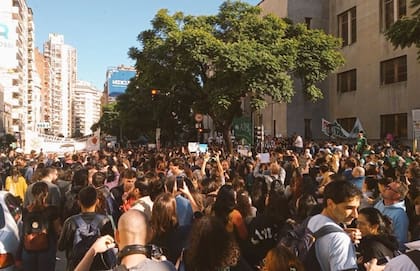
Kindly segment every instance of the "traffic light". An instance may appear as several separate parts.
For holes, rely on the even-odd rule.
[[[159,90],[155,89],[151,89],[151,92],[152,100],[156,99],[157,95],[159,94]]]
[[[255,141],[261,141],[263,138],[263,133],[262,126],[256,126],[255,128],[254,126],[254,131],[255,137],[254,135]]]

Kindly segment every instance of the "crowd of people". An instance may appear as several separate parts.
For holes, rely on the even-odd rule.
[[[8,191],[21,201],[23,212],[16,219],[21,221],[21,244],[17,259],[22,270],[54,270],[56,250],[65,251],[67,259],[67,270],[184,270],[188,271],[255,270],[325,270],[419,270],[411,259],[405,243],[420,239],[420,154],[386,141],[371,146],[361,132],[357,141],[351,146],[330,141],[317,143],[312,141],[292,140],[286,145],[273,141],[261,154],[250,151],[247,156],[242,152],[226,153],[222,146],[210,146],[206,153],[191,153],[184,147],[156,150],[143,147],[120,149],[104,149],[98,152],[69,154],[59,157],[55,154],[5,152],[0,156],[1,188]],[[288,236],[302,225],[317,237],[313,245],[317,267],[307,268],[308,260],[295,253],[286,240]]]

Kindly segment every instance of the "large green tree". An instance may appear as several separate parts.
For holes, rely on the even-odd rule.
[[[337,50],[340,46],[340,41],[320,30],[309,29],[303,24],[295,24],[272,15],[262,16],[260,8],[238,1],[227,1],[221,5],[218,14],[211,16],[189,16],[179,12],[169,15],[167,10],[160,10],[152,21],[152,29],[141,32],[138,37],[141,46],[137,48],[130,48],[129,54],[135,61],[139,76],[133,84],[132,89],[140,86],[146,89],[157,88],[169,96],[182,97],[182,106],[211,116],[218,130],[222,132],[229,149],[231,150],[230,132],[233,119],[242,113],[241,108],[242,99],[247,96],[254,110],[266,107],[266,98],[270,97],[277,101],[290,102],[294,94],[293,81],[297,78],[302,81],[303,90],[311,100],[315,101],[323,97],[322,91],[315,84],[325,79],[328,73],[343,63],[343,58]]]
[[[400,47],[403,49],[411,46],[414,44],[418,49],[418,60],[420,60],[420,0],[411,0],[411,6],[414,10],[414,12],[411,16],[407,16],[402,18],[396,22],[390,27],[386,33],[386,36],[391,42],[395,47]]]

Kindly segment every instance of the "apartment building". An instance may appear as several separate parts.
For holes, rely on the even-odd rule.
[[[102,92],[98,90],[92,85],[88,82],[82,81],[78,81],[74,90],[73,101],[73,111],[72,119],[73,123],[72,125],[73,129],[72,136],[80,136],[92,134],[92,130],[91,129],[92,125],[98,122],[100,118],[101,108],[101,102]]]
[[[420,108],[420,101],[418,97],[420,81],[420,65],[416,58],[417,51],[415,47],[402,50],[394,48],[392,44],[386,40],[384,33],[392,24],[402,16],[411,14],[414,10],[409,7],[411,0],[378,0],[374,1],[354,0],[336,0],[330,2],[330,32],[343,39],[343,46],[341,51],[346,60],[345,64],[336,74],[331,76],[329,82],[329,109],[332,119],[336,119],[347,129],[352,126],[356,118],[360,119],[368,138],[375,139],[383,139],[389,133],[407,143],[413,138],[413,123],[412,110]]]
[[[64,36],[57,34],[49,34],[49,39],[44,44],[44,55],[51,68],[52,73],[50,102],[51,106],[50,125],[51,125],[50,132],[54,135],[60,135],[70,137],[72,130],[72,97],[76,83],[77,73],[77,54],[76,49],[71,46],[64,43]]]
[[[50,98],[53,74],[49,64],[44,56],[37,47],[35,50],[35,59],[36,69],[38,73],[40,80],[40,110],[41,108],[40,117],[40,123],[37,127],[39,132],[45,133],[49,133],[50,124],[51,108],[51,98]]]
[[[1,0],[0,4],[0,81],[4,91],[2,107],[0,111],[2,114],[2,119],[5,124],[6,133],[13,134],[17,137],[19,145],[24,141],[24,133],[27,128],[28,87],[31,70],[29,66],[30,52],[33,47],[33,31],[32,12],[27,6],[25,0]]]

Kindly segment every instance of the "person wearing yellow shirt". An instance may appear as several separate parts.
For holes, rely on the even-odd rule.
[[[8,191],[15,196],[19,196],[22,200],[23,202],[27,188],[27,184],[25,179],[21,174],[19,170],[15,167],[14,166],[11,170],[11,175],[6,178],[5,185],[5,190]]]

